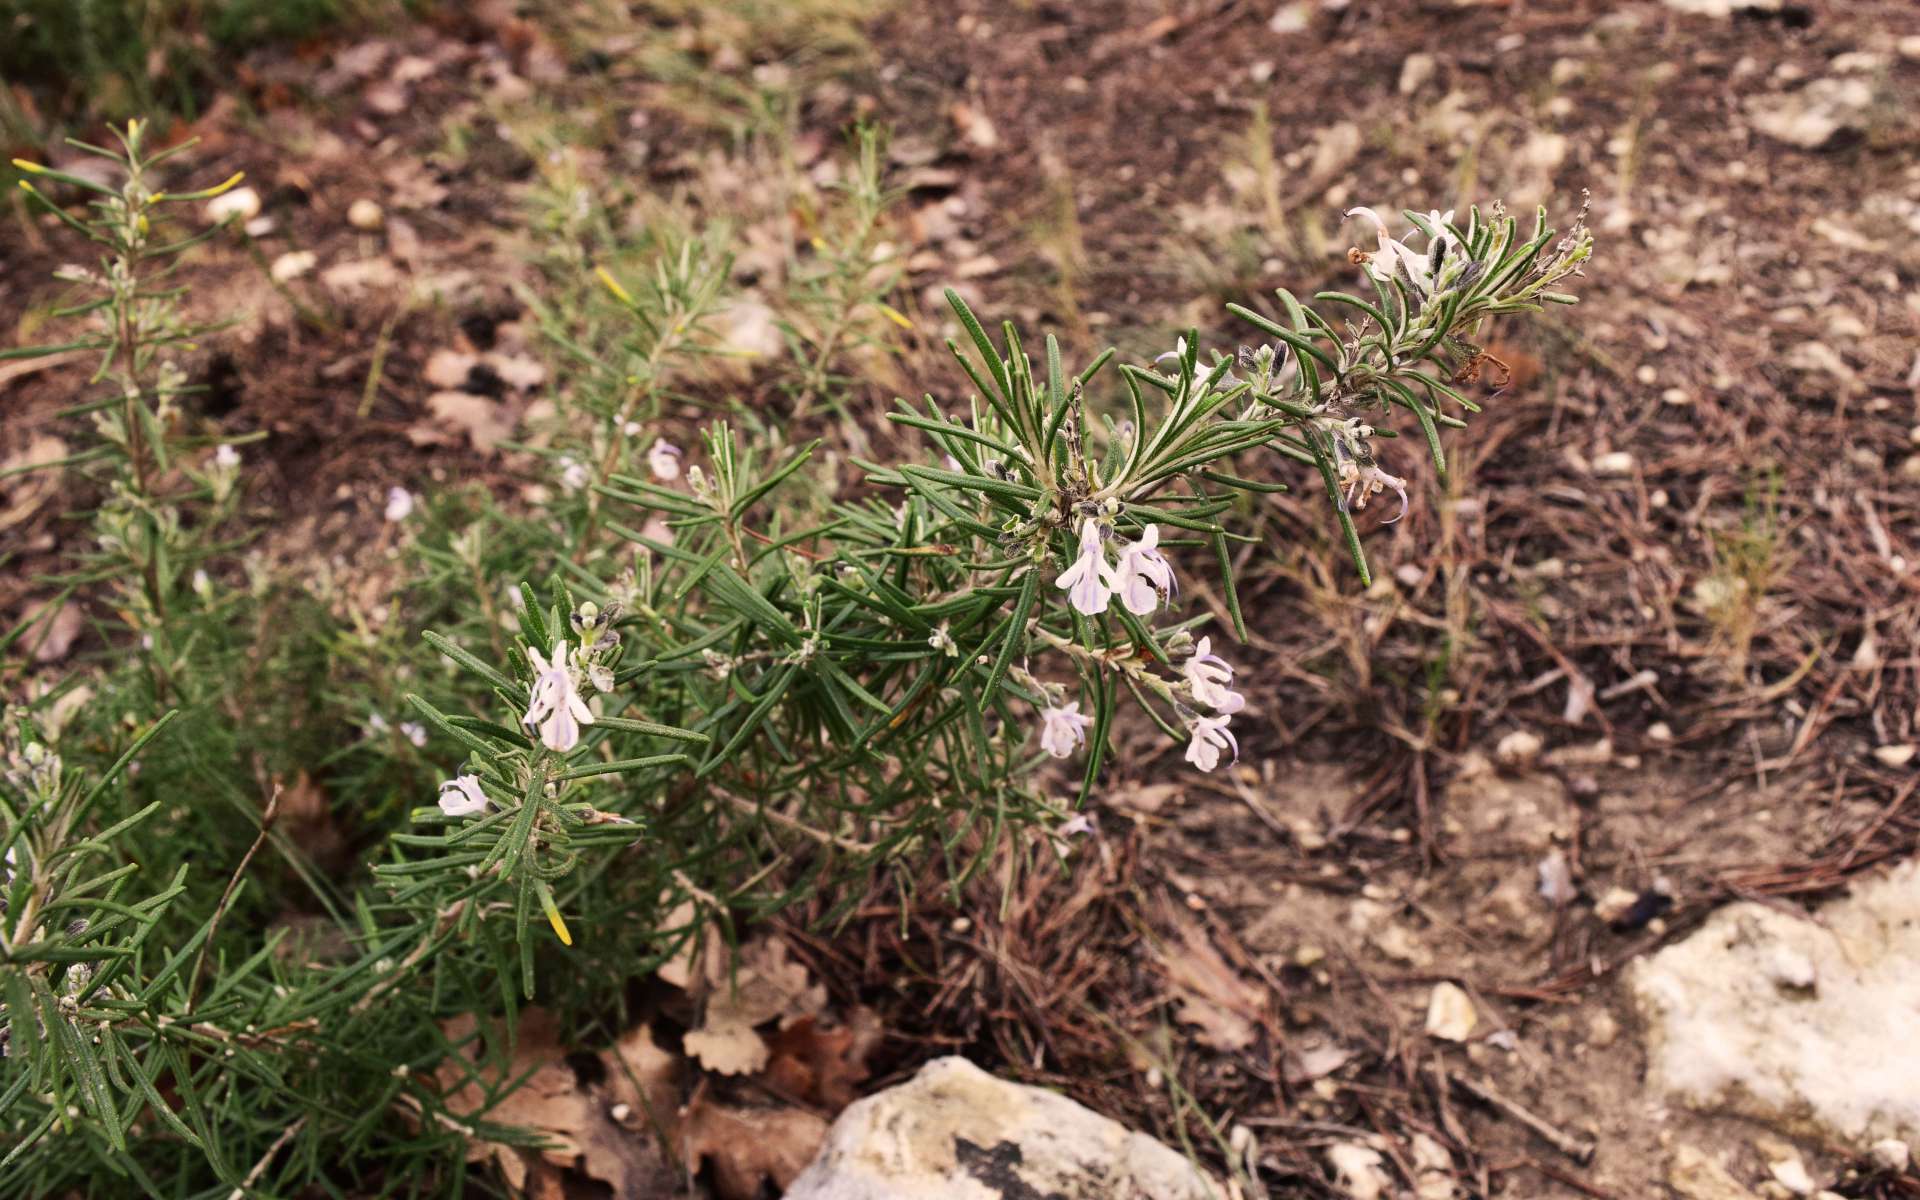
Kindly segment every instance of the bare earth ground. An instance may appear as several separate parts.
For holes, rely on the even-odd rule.
[[[1415,1134],[1443,1146],[1458,1195],[1662,1197],[1676,1146],[1703,1147],[1748,1183],[1765,1176],[1750,1123],[1654,1105],[1619,970],[1734,896],[1797,900],[1839,891],[1849,875],[1912,853],[1920,827],[1906,747],[1920,739],[1916,333],[1920,333],[1920,65],[1891,50],[1920,20],[1906,0],[1808,3],[1730,19],[1682,15],[1660,2],[1302,4],[1304,29],[1277,32],[1274,2],[902,5],[869,24],[870,54],[803,98],[796,144],[818,153],[857,112],[890,123],[915,325],[938,332],[937,287],[956,281],[993,313],[1143,358],[1195,323],[1212,346],[1239,342],[1220,301],[1347,284],[1345,206],[1443,208],[1472,197],[1571,214],[1588,190],[1601,243],[1581,307],[1493,336],[1514,377],[1451,448],[1456,471],[1444,485],[1410,448],[1393,462],[1415,478],[1413,512],[1366,537],[1380,583],[1363,595],[1310,488],[1264,506],[1271,537],[1241,564],[1255,713],[1237,770],[1197,779],[1146,729],[1130,737],[1071,878],[1001,881],[960,909],[923,912],[908,939],[884,901],[836,939],[792,934],[844,1000],[879,1007],[891,1030],[875,1083],[956,1048],[995,1070],[1058,1086],[1099,1109],[1223,1162],[1197,1116],[1250,1130],[1274,1195],[1338,1195],[1322,1149],[1376,1135],[1399,1186],[1416,1186]],[[245,167],[283,224],[263,253],[314,249],[320,268],[381,264],[292,289],[322,315],[304,323],[245,253],[221,246],[192,266],[198,304],[242,321],[195,365],[214,389],[205,417],[232,430],[266,428],[264,496],[287,521],[274,551],[349,579],[379,571],[369,535],[388,484],[478,476],[511,497],[519,470],[425,414],[427,359],[437,347],[517,338],[515,283],[532,284],[517,198],[552,175],[495,126],[515,80],[538,79],[557,105],[594,94],[580,124],[614,124],[582,178],[611,191],[713,187],[725,142],[671,107],[658,80],[505,24],[476,21],[410,31],[394,50],[432,65],[395,112],[373,90],[391,63],[356,74],[342,45],[248,64],[233,102],[198,124],[202,175]],[[1875,99],[1814,149],[1761,134],[1754,107],[1843,71],[1865,77]],[[0,310],[25,338],[66,250],[43,226],[10,220],[0,232]],[[0,457],[45,439],[80,370],[0,371]],[[916,333],[861,420],[872,435],[894,390],[958,391],[933,337]],[[59,504],[9,481],[0,532],[33,555],[53,553]],[[1463,986],[1479,1014],[1464,1045],[1427,1036],[1426,1007],[1438,981]],[[717,72],[745,78],[759,67],[715,26],[689,44]],[[1537,863],[1558,851],[1579,897],[1557,908],[1538,894]],[[357,197],[378,197],[400,225],[364,234],[343,219]],[[1920,1177],[1843,1182],[1846,1196],[1920,1196]],[[35,599],[32,559],[0,587],[7,612]],[[1803,1141],[1809,1163],[1835,1179],[1846,1154]],[[784,401],[756,376],[737,394],[767,412]],[[1515,1114],[1522,1109],[1561,1133],[1558,1149]],[[409,280],[440,297],[401,309]]]

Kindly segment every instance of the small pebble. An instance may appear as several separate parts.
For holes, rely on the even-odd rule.
[[[1495,750],[1495,758],[1501,765],[1517,768],[1529,766],[1540,757],[1544,743],[1539,735],[1527,730],[1515,730],[1503,736],[1497,744]]]
[[[1911,1150],[1907,1143],[1897,1138],[1888,1138],[1874,1143],[1869,1150],[1869,1158],[1877,1168],[1895,1173],[1906,1172],[1911,1161]]]
[[[1877,761],[1889,767],[1897,768],[1907,765],[1916,755],[1916,747],[1911,743],[1880,745],[1874,749],[1873,754]]]
[[[381,206],[369,199],[361,198],[352,202],[347,213],[347,220],[352,227],[365,231],[372,231],[380,229],[384,222],[384,214]]]
[[[1604,477],[1621,477],[1631,475],[1635,467],[1634,455],[1626,451],[1613,451],[1596,456],[1592,462],[1593,474]]]
[[[1796,1156],[1769,1163],[1769,1170],[1775,1180],[1795,1196],[1809,1196],[1818,1188],[1801,1160]]]
[[[293,251],[281,255],[273,261],[269,269],[270,277],[276,282],[284,283],[311,272],[317,263],[317,256],[312,251]]]
[[[1442,982],[1434,986],[1430,996],[1425,1026],[1428,1035],[1447,1041],[1464,1042],[1471,1034],[1478,1022],[1477,1012],[1471,999],[1463,989],[1450,982]]]
[[[204,211],[209,223],[217,223],[231,219],[244,223],[259,215],[261,208],[260,196],[251,187],[239,187],[212,198],[206,203]]]

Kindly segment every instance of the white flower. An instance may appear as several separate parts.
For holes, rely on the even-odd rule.
[[[928,638],[928,644],[933,648],[943,652],[946,656],[953,657],[958,655],[957,645],[951,635],[948,621],[943,620]]]
[[[1093,615],[1105,612],[1111,595],[1120,585],[1119,579],[1107,561],[1098,522],[1090,518],[1082,521],[1079,534],[1080,551],[1076,561],[1057,578],[1056,587],[1068,591],[1070,604],[1082,614]]]
[[[391,523],[397,523],[405,520],[413,511],[415,504],[414,496],[405,488],[394,486],[389,489],[384,512],[385,520]]]
[[[1141,538],[1121,548],[1113,589],[1120,592],[1124,606],[1134,615],[1146,615],[1154,612],[1163,598],[1175,585],[1171,566],[1157,548],[1158,536],[1157,524],[1147,524],[1143,529]]]
[[[1063,707],[1050,705],[1042,711],[1041,747],[1055,758],[1068,758],[1085,740],[1085,729],[1094,723],[1093,718],[1079,713],[1080,703],[1076,699]]]
[[[241,457],[238,451],[230,444],[221,444],[215,452],[214,459],[216,466],[225,470],[235,470],[241,465]]]
[[[542,744],[549,749],[560,752],[571,751],[580,739],[580,726],[593,723],[593,715],[581,698],[567,660],[567,643],[561,640],[555,642],[549,659],[543,658],[538,650],[530,650],[530,657],[538,675],[532,687],[530,705],[522,720],[528,727],[539,726]]]
[[[622,429],[623,434],[628,437],[638,437],[643,431],[643,426],[637,421],[628,420],[623,424]]]
[[[1235,669],[1223,659],[1211,652],[1210,637],[1202,637],[1196,644],[1192,655],[1183,666],[1183,673],[1196,702],[1223,711],[1237,711],[1244,701],[1241,696],[1229,688]]]
[[[1428,255],[1416,253],[1404,244],[1391,238],[1385,222],[1374,209],[1366,207],[1356,207],[1345,212],[1348,219],[1358,214],[1374,222],[1377,232],[1377,249],[1368,256],[1365,265],[1370,274],[1383,281],[1396,277],[1396,266],[1404,266],[1407,275],[1420,293],[1428,293],[1433,288]]]
[[[584,488],[589,481],[590,475],[586,465],[568,456],[562,456],[558,461],[562,469],[560,480],[562,487],[569,492],[576,492]]]
[[[215,197],[207,202],[204,211],[209,222],[217,224],[230,219],[245,222],[258,215],[261,209],[261,199],[255,190],[249,187],[239,187]]]
[[[384,734],[390,731],[390,724],[383,714],[377,712],[370,715],[367,722],[367,728],[371,734]]]
[[[428,741],[428,734],[426,729],[421,723],[408,721],[400,723],[399,730],[415,747],[425,748]]]
[[[209,575],[204,569],[196,569],[193,575],[191,583],[194,591],[204,597],[210,594],[212,585]]]
[[[438,804],[444,814],[451,817],[466,816],[484,811],[489,802],[481,787],[479,777],[469,774],[462,774],[440,784]]]
[[[678,479],[681,475],[681,464],[683,450],[657,437],[647,455],[649,469],[656,480],[669,481]]]
[[[1184,756],[1185,760],[1205,772],[1211,772],[1219,763],[1221,750],[1230,747],[1238,760],[1238,741],[1228,728],[1231,712],[1223,712],[1215,716],[1197,718],[1192,728],[1192,737]]]

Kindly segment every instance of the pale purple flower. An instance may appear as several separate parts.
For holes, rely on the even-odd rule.
[[[1097,522],[1089,517],[1082,522],[1079,535],[1079,553],[1075,562],[1057,578],[1056,587],[1068,591],[1070,604],[1083,615],[1095,615],[1105,611],[1112,593],[1120,587],[1120,580],[1107,560],[1100,530]]]
[[[408,721],[400,724],[399,731],[415,747],[424,748],[428,742],[428,733],[424,725],[417,722]]]
[[[1144,526],[1140,540],[1128,544],[1121,549],[1115,576],[1114,590],[1118,591],[1127,610],[1136,615],[1146,615],[1154,612],[1166,595],[1175,585],[1171,565],[1158,550],[1158,527],[1154,523]]]
[[[462,774],[441,783],[439,790],[438,805],[444,814],[450,817],[466,816],[484,811],[489,802],[476,775]]]
[[[587,486],[591,475],[586,465],[568,456],[562,456],[558,461],[562,469],[560,480],[563,489],[569,492],[577,492]]]
[[[1185,760],[1204,772],[1211,772],[1219,763],[1221,751],[1231,747],[1236,761],[1239,753],[1236,738],[1228,728],[1230,712],[1214,716],[1197,718],[1192,728],[1191,739],[1184,756]]]
[[[1097,836],[1098,826],[1093,814],[1082,812],[1061,824],[1055,832],[1062,838],[1077,836]]]
[[[1057,758],[1068,758],[1085,740],[1085,729],[1094,723],[1093,718],[1079,713],[1080,703],[1076,699],[1063,707],[1050,705],[1042,711],[1041,745],[1046,752]]]
[[[555,642],[549,658],[544,658],[536,648],[528,653],[538,675],[532,686],[530,705],[522,720],[529,727],[538,726],[543,746],[558,752],[571,751],[579,742],[581,725],[593,724],[593,716],[580,696],[567,660],[567,643],[561,640]]]
[[[1236,711],[1244,701],[1241,696],[1229,689],[1235,669],[1223,659],[1211,652],[1210,637],[1202,637],[1195,645],[1194,653],[1183,666],[1183,674],[1190,687],[1196,703],[1225,711]]]
[[[657,437],[647,455],[649,468],[656,481],[669,481],[678,479],[681,475],[681,464],[683,450]]]
[[[241,464],[241,457],[238,451],[230,444],[221,444],[217,449],[214,456],[214,462],[219,468],[227,470],[237,469]]]
[[[413,495],[405,488],[394,486],[389,489],[384,512],[385,521],[392,523],[397,523],[406,520],[414,510],[415,502]]]

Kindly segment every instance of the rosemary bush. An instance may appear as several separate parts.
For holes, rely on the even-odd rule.
[[[1180,577],[1213,571],[1243,638],[1231,567],[1240,497],[1316,478],[1365,578],[1353,513],[1388,492],[1411,503],[1376,447],[1400,412],[1444,471],[1441,431],[1475,408],[1458,387],[1489,362],[1471,338],[1486,318],[1558,303],[1592,247],[1580,223],[1562,240],[1501,213],[1408,213],[1405,239],[1364,208],[1372,244],[1352,255],[1372,294],[1279,295],[1274,318],[1235,304],[1252,344],[1207,355],[1191,330],[1155,362],[1067,364],[1052,336],[1031,352],[1011,324],[993,334],[952,294],[964,397],[902,404],[890,416],[922,449],[908,461],[857,461],[860,479],[839,487],[820,447],[717,419],[685,447],[661,432],[708,355],[728,276],[726,256],[696,237],[659,239],[638,267],[599,271],[599,301],[542,309],[571,379],[551,425],[519,448],[544,465],[546,501],[508,510],[476,491],[391,495],[385,517],[406,534],[397,621],[377,629],[274,575],[246,552],[264,524],[244,504],[247,446],[210,437],[189,410],[178,355],[195,337],[164,278],[191,239],[165,241],[161,210],[220,190],[167,194],[135,123],[111,153],[126,181],[113,189],[23,163],[31,193],[101,253],[99,266],[62,272],[89,296],[65,311],[83,330],[66,344],[5,352],[10,357],[82,348],[100,354],[99,398],[73,411],[94,441],[66,463],[95,493],[92,541],[56,586],[102,613],[93,673],[22,695],[6,713],[0,835],[7,863],[0,957],[6,1059],[0,1076],[1,1192],[175,1195],[456,1192],[471,1120],[449,1112],[432,1081],[453,1018],[547,1005],[585,1039],[623,1028],[626,988],[695,938],[809,898],[831,919],[876,884],[960,886],[1018,830],[1068,832],[1099,779],[1123,707],[1145,713],[1204,772],[1238,755],[1229,633],[1178,611]],[[846,215],[848,256],[825,261],[784,330],[805,369],[790,388],[797,406],[831,396],[847,368],[838,351],[897,314],[859,271],[884,201],[869,135]],[[284,826],[305,771],[326,775],[354,851],[330,866]],[[36,179],[89,194],[83,215],[68,212]],[[25,654],[41,625],[30,621],[7,635],[9,653]],[[1014,843],[1041,862],[1062,844],[1056,835]]]

